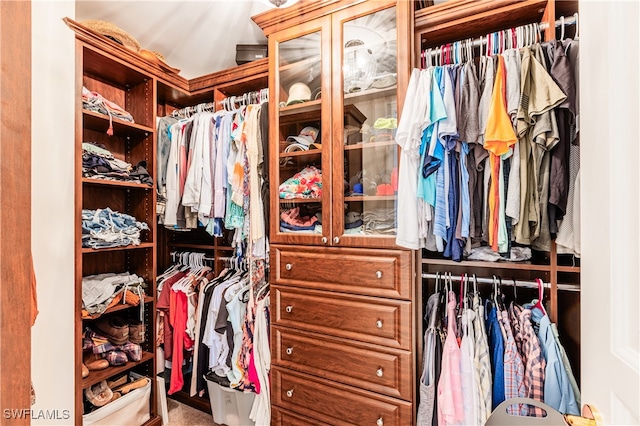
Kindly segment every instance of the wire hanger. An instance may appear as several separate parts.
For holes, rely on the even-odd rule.
[[[561,30],[560,39],[561,43],[564,39],[565,33],[565,20],[564,16],[562,16],[560,17],[561,25]]]
[[[574,13],[575,23],[576,29],[575,31],[574,40],[578,40],[579,38],[579,18],[578,13]]]

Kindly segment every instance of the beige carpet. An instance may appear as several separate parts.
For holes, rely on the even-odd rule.
[[[201,411],[189,406],[176,401],[170,398],[167,398],[167,405],[169,417],[169,422],[164,426],[218,426],[213,420],[212,415]]]

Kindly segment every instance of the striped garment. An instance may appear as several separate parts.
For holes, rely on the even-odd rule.
[[[484,307],[480,302],[480,298],[477,293],[473,299],[473,308],[476,314],[473,323],[475,343],[474,346],[474,361],[476,380],[478,384],[479,393],[478,404],[478,419],[477,424],[484,424],[490,415],[492,410],[492,381],[489,351],[485,325],[484,320]]]
[[[505,341],[504,368],[505,398],[507,399],[519,397],[527,397],[527,392],[524,381],[524,373],[525,371],[522,359],[517,350],[509,319],[509,314],[505,311],[501,311],[500,313],[503,326],[505,330],[507,337]],[[525,404],[515,404],[506,408],[508,413],[514,415],[527,416],[529,407]]]

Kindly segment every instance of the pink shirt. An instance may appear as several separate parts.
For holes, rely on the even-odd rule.
[[[456,300],[455,293],[451,291],[448,295],[447,314],[447,336],[443,348],[441,371],[437,392],[438,420],[440,425],[457,425],[462,424],[464,420],[463,401],[461,378],[461,351],[458,345],[456,335]]]

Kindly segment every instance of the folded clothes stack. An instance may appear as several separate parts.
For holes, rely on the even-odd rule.
[[[369,235],[373,234],[394,235],[396,234],[395,208],[377,208],[375,209],[365,211],[362,215],[363,226],[364,228],[364,233]]]
[[[137,305],[144,296],[144,280],[135,274],[125,273],[106,273],[86,276],[82,278],[82,297],[83,307],[91,317],[102,314],[112,303],[115,298],[120,294],[127,291],[133,294],[119,299],[121,303],[127,303]],[[137,299],[137,303],[128,303],[132,297]]]
[[[90,91],[90,90],[83,86],[82,95],[83,109],[84,109],[100,113],[109,116],[110,120],[113,117],[129,122],[134,122],[132,115],[117,104],[111,101],[106,99],[99,93]]]
[[[314,166],[308,166],[284,182],[279,187],[279,197],[282,199],[316,199],[322,197],[322,171]]]
[[[133,216],[113,211],[109,208],[93,210],[86,209],[82,209],[82,247],[88,247],[96,249],[118,247],[140,244],[140,230],[149,230],[148,224],[137,221]]]
[[[318,228],[321,224],[317,216],[313,215],[301,215],[299,206],[281,213],[280,230],[282,232],[316,232]]]
[[[112,153],[99,144],[90,142],[82,142],[83,151],[82,158],[83,176],[94,179],[127,181],[145,184],[152,186],[153,180],[146,169],[147,166],[146,161],[140,161],[135,167],[125,161],[115,158]]]

